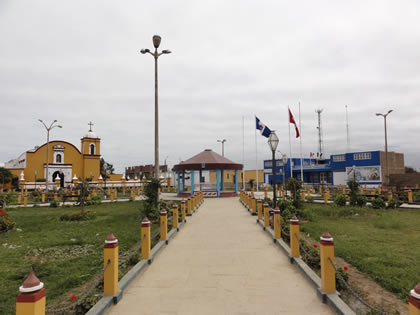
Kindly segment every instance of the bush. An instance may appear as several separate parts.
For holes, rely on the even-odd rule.
[[[334,203],[338,206],[346,206],[346,196],[342,195],[344,194],[341,194],[341,193],[337,195],[334,199]]]
[[[392,200],[387,203],[387,207],[386,208],[394,209],[395,208],[399,208],[401,203],[399,199],[393,198]]]
[[[50,203],[50,207],[55,208],[57,208],[59,206],[59,202],[55,200],[52,200]]]
[[[381,197],[378,197],[376,198],[371,202],[372,208],[377,209],[382,209],[386,207],[385,202]]]
[[[359,195],[359,183],[354,179],[352,179],[347,182],[350,192],[350,205],[354,206],[355,205],[357,204],[357,200]]]
[[[9,220],[8,216],[4,209],[2,208],[0,208],[0,232],[6,232],[13,229],[15,225],[15,223]]]
[[[360,206],[361,207],[366,205],[367,201],[367,197],[362,195],[358,195],[356,198],[356,202],[357,206]]]
[[[96,218],[96,212],[94,211],[85,210],[84,213],[77,211],[65,214],[63,214],[60,218],[61,221],[84,221],[91,220],[95,218]]]
[[[96,205],[101,204],[102,200],[103,199],[99,196],[92,196],[90,201],[87,202],[87,205]]]
[[[149,219],[154,220],[158,219],[159,218],[159,214],[160,212],[158,208],[158,190],[161,186],[160,187],[160,182],[158,179],[154,178],[147,182],[144,189],[144,194],[146,198],[144,206],[144,213]]]

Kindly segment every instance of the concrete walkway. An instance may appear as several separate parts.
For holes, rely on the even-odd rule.
[[[335,314],[328,306],[323,304],[317,296],[316,291],[274,243],[249,214],[236,198],[224,198],[222,199],[207,199],[197,212],[191,217],[187,217],[188,222],[168,245],[155,259],[151,266],[133,281],[124,293],[123,299],[109,310],[107,314],[189,314],[193,315],[210,314],[214,315],[235,314]]]

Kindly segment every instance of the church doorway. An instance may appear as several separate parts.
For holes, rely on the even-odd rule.
[[[60,187],[63,188],[64,188],[64,173],[60,171],[57,171],[53,173],[52,178],[52,180],[54,183],[57,177],[60,178]]]

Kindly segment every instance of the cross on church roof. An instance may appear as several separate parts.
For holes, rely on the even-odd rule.
[[[91,121],[87,124],[91,127],[90,128],[89,132],[92,132],[92,126],[94,125]]]

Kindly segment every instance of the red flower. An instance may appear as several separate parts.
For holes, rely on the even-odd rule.
[[[348,266],[344,266],[344,268],[343,266],[344,270],[348,270]]]
[[[8,218],[5,218],[6,221],[8,221]]]
[[[3,217],[4,215],[4,210],[2,209],[0,209],[0,216]]]
[[[313,244],[313,247],[316,248],[319,246],[317,244]]]
[[[76,300],[76,295],[72,294],[72,297],[71,297],[73,301]]]

